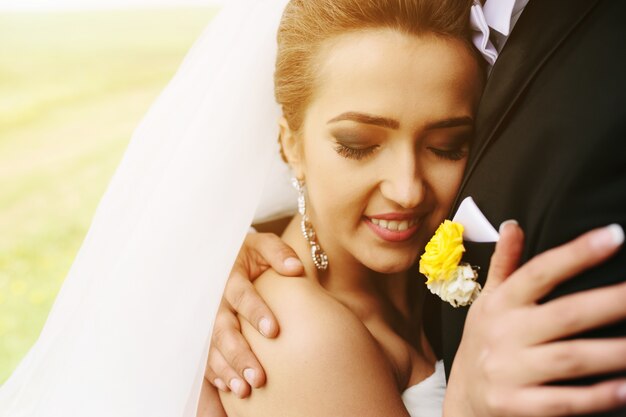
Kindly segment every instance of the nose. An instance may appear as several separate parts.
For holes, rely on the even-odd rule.
[[[383,196],[389,200],[394,202],[403,208],[408,209],[414,208],[424,200],[427,188],[418,163],[417,158],[412,152],[403,152],[403,155],[396,159],[393,164],[388,164],[385,169],[386,173],[380,187]]]

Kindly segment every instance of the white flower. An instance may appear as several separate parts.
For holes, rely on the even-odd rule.
[[[478,296],[482,288],[480,284],[476,282],[477,274],[475,270],[467,263],[461,263],[451,274],[448,279],[444,280],[430,281],[427,285],[428,289],[434,294],[438,295],[442,300],[448,302],[454,307],[466,306],[471,304]]]

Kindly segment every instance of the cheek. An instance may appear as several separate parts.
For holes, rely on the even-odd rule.
[[[321,216],[327,216],[340,209],[343,204],[345,206],[346,196],[342,193],[346,191],[346,185],[350,180],[350,172],[338,161],[331,144],[319,137],[310,137],[305,141],[304,152],[304,173],[311,207]]]
[[[462,180],[465,167],[467,161],[437,161],[426,166],[425,175],[429,188],[436,200],[437,207],[437,211],[441,213],[445,216],[451,210],[451,206],[456,196]]]
[[[318,222],[330,223],[332,218],[333,227],[341,227],[340,224],[352,225],[360,219],[364,208],[367,204],[371,182],[355,164],[338,155],[334,149],[332,143],[319,138],[311,140],[305,147],[305,176],[307,185],[311,214],[316,217]]]

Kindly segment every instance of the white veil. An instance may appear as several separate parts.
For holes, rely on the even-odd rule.
[[[226,278],[256,210],[268,177],[282,178],[285,167],[278,163],[277,122],[280,112],[273,95],[276,28],[287,0],[230,0],[189,53],[174,79],[160,96],[134,134],[131,143],[98,208],[91,227],[36,344],[0,391],[0,417],[142,416],[190,417],[195,415],[212,324]]]

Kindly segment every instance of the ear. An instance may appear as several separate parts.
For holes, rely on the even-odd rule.
[[[302,145],[300,140],[298,140],[297,134],[291,129],[287,121],[284,117],[281,117],[279,124],[280,133],[279,138],[283,159],[289,164],[295,176],[300,180],[304,179],[304,162]]]

